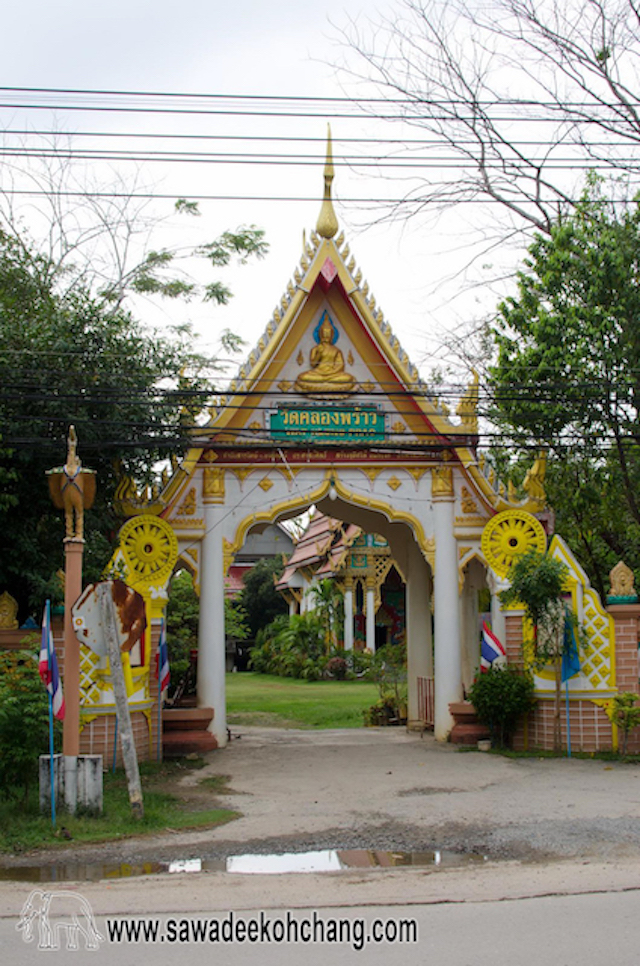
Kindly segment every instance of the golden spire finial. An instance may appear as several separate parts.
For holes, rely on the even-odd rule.
[[[326,160],[324,171],[324,193],[323,200],[316,227],[316,231],[321,237],[329,239],[335,235],[339,228],[338,221],[333,206],[331,195],[331,184],[335,174],[334,170],[332,152],[332,142],[330,125],[328,125]]]

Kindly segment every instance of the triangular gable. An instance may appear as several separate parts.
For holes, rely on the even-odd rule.
[[[383,315],[341,232],[336,238],[337,222],[331,203],[330,182],[333,176],[329,145],[325,181],[325,198],[316,230],[304,241],[301,259],[261,338],[230,384],[229,391],[210,412],[209,423],[193,432],[194,445],[162,493],[158,512],[189,523],[180,508],[197,464],[213,460],[233,463],[236,474],[243,474],[242,463],[274,462],[274,451],[299,448],[315,460],[336,463],[361,456],[371,462],[379,449],[381,462],[457,464],[465,479],[469,505],[477,501],[476,522],[515,506],[533,512],[544,508],[543,468],[532,476],[531,489],[523,501],[509,494],[478,457],[478,376],[459,402],[456,422],[443,405],[429,395],[427,387]],[[326,383],[316,375],[331,368],[331,359],[338,360]],[[278,456],[279,470],[290,474],[289,460]],[[325,350],[329,365],[315,363]],[[424,470],[417,464],[413,470],[417,480]],[[330,338],[322,331],[330,326]]]
[[[474,446],[477,428],[451,422],[436,402],[427,397],[424,383],[375,303],[342,235],[336,240],[313,233],[287,291],[257,345],[231,384],[231,394],[221,401],[221,405],[200,437],[221,444],[243,440],[254,444],[271,440],[270,419],[280,406],[321,410],[324,403],[338,410],[358,407],[378,410],[384,417],[380,439],[372,431],[370,443],[383,442],[387,446],[433,448],[435,452],[454,446]],[[322,325],[333,328],[332,346],[341,354],[342,366],[333,383],[305,383],[313,374],[312,353],[320,346]],[[324,437],[322,426],[317,434],[321,442]],[[328,430],[325,437],[334,442]]]

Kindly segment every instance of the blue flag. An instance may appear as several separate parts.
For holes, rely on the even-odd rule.
[[[580,671],[580,662],[573,621],[569,611],[565,609],[564,637],[563,644],[561,675],[562,682],[566,681]]]

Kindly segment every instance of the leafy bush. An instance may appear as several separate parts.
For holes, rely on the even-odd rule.
[[[404,644],[392,645],[388,644],[378,649],[372,657],[369,674],[378,686],[380,697],[378,701],[365,712],[365,723],[371,725],[395,723],[401,723],[406,719],[407,697],[406,649]]]
[[[342,656],[336,655],[329,658],[326,667],[326,675],[337,680],[345,680],[347,676],[349,669],[346,659]]]
[[[251,652],[250,665],[252,669],[261,673],[274,674],[279,676],[317,680],[323,677],[328,660],[325,654],[325,629],[321,620],[313,612],[302,615],[282,616],[277,618],[267,627],[258,633],[256,643]]]
[[[609,714],[610,720],[623,732],[623,738],[621,754],[626,755],[629,733],[640,724],[640,707],[636,706],[637,695],[632,692],[621,692],[614,697],[612,706]]]
[[[501,747],[505,747],[514,731],[519,719],[530,712],[535,703],[533,678],[513,667],[508,667],[502,670],[494,668],[477,676],[469,692],[469,697],[475,709],[479,720],[489,727],[494,738]]]
[[[48,694],[39,676],[37,659],[27,651],[13,652],[0,653],[0,793],[9,798],[20,788],[26,805],[31,784],[38,779],[38,756],[49,752],[49,711]],[[61,731],[60,722],[55,722],[54,733],[58,748]]]

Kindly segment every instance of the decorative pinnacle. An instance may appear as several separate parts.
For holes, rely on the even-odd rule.
[[[333,206],[331,195],[331,184],[335,174],[334,170],[332,152],[332,142],[330,124],[328,126],[326,159],[324,171],[324,193],[323,200],[316,227],[316,231],[321,237],[329,239],[335,235],[339,228],[338,221]]]

